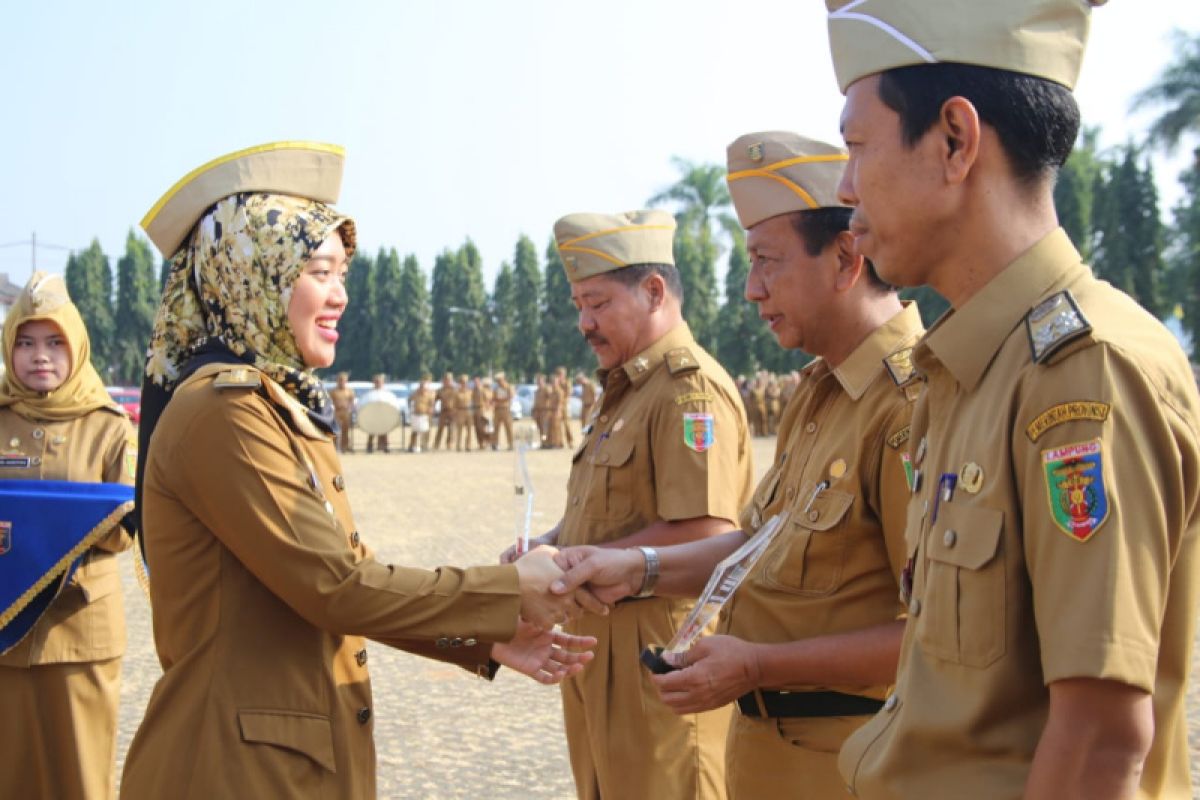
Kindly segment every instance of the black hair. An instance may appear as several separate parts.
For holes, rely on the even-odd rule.
[[[1070,154],[1080,128],[1080,112],[1072,93],[1064,86],[1049,80],[1017,72],[960,63],[941,63],[900,67],[883,72],[878,87],[879,100],[900,115],[904,142],[910,148],[935,124],[946,101],[959,95],[973,104],[982,122],[995,129],[1016,178],[1023,183],[1032,184],[1055,176]]]
[[[646,263],[633,265],[604,273],[608,277],[631,289],[641,284],[643,280],[652,274],[656,274],[662,278],[668,291],[682,303],[684,295],[684,290],[678,270],[674,265],[663,263]]]
[[[792,212],[787,215],[794,230],[802,242],[806,252],[811,257],[816,257],[836,241],[839,234],[849,230],[853,208],[833,206]],[[895,291],[898,289],[882,280],[871,261],[864,259],[869,282],[873,288],[882,291]]]

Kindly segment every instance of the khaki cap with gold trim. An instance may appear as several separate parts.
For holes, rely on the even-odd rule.
[[[266,144],[238,151],[213,160],[192,171],[173,186],[159,199],[141,221],[141,226],[163,255],[168,258],[174,255],[205,211],[219,200],[230,195],[245,192],[257,192],[298,196],[326,203],[336,203],[340,191],[344,161],[344,149],[338,145],[298,141],[285,141]]]
[[[766,219],[786,213],[829,207],[844,207],[837,197],[837,188],[843,174],[848,157],[843,149],[790,132],[772,131],[742,135],[727,147],[727,183],[741,226],[748,229]]]
[[[617,214],[575,213],[563,217],[554,224],[554,235],[568,280],[573,283],[607,272],[633,265],[657,263],[674,265],[673,244],[676,222],[670,213],[659,210],[639,210]]]
[[[1089,29],[1091,7],[1102,5],[1106,0],[826,0],[831,51],[838,83],[842,92],[862,77],[900,67],[930,63],[953,62],[993,68],[1032,75],[1074,88],[1080,69]]]

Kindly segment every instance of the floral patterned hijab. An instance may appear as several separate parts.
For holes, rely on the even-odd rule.
[[[5,363],[11,366],[0,381],[0,408],[8,407],[23,418],[30,420],[61,421],[74,419],[101,407],[116,407],[90,360],[90,343],[85,324],[77,308],[70,298],[63,277],[38,271],[32,277],[5,318],[3,328],[3,354]],[[61,330],[68,343],[71,359],[70,372],[62,384],[53,391],[45,393],[35,391],[23,385],[11,368],[17,332],[24,323],[39,320],[50,321]]]
[[[318,420],[331,414],[331,403],[322,385],[303,362],[287,317],[293,285],[312,254],[335,229],[341,234],[349,257],[355,249],[355,223],[323,203],[292,196],[244,192],[221,199],[202,217],[184,247],[174,257],[152,333],[145,370],[147,382],[169,392],[190,373],[188,364],[204,354],[223,350],[262,371],[308,408]]]

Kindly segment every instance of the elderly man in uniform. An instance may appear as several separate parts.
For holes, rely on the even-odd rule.
[[[500,437],[500,431],[504,432],[508,449],[513,450],[513,425],[511,405],[513,394],[504,372],[496,372],[495,377],[495,386],[493,390],[493,401],[494,428],[491,440],[491,446],[493,450],[497,449]]]
[[[952,306],[913,351],[914,379],[924,385],[912,420],[913,495],[909,505],[904,595],[910,609],[895,689],[881,713],[848,740],[838,760],[842,773],[858,797],[1190,798],[1185,692],[1200,593],[1197,541],[1200,529],[1200,401],[1185,357],[1172,335],[1128,296],[1095,278],[1058,224],[1051,190],[1077,136],[1079,112],[1071,91],[1078,74],[1092,9],[1082,0],[919,0],[830,0],[829,27],[835,71],[846,98],[841,123],[851,157],[839,195],[855,207],[852,227],[859,249],[891,284],[936,288]]]
[[[454,429],[453,425],[455,397],[457,388],[452,373],[448,371],[444,374],[441,387],[436,392],[438,416],[438,425],[433,444],[433,449],[438,449],[443,441],[443,434],[445,434],[445,444],[447,450],[453,449],[454,441]]]
[[[412,394],[409,400],[412,420],[409,447],[410,452],[419,453],[429,448],[429,441],[431,422],[435,401],[435,393],[427,386],[431,376],[427,374],[422,374],[418,387]]]
[[[652,556],[654,546],[704,539],[732,531],[741,508],[749,498],[752,474],[746,421],[732,379],[694,340],[681,314],[682,288],[673,261],[674,218],[663,211],[640,211],[614,215],[572,214],[555,223],[555,236],[579,315],[579,328],[598,357],[603,394],[592,426],[585,430],[570,473],[566,514],[540,541],[632,549],[632,554]],[[688,601],[651,596],[652,580],[632,600],[616,605],[609,616],[581,619],[576,632],[598,636],[597,656],[582,679],[563,685],[563,707],[572,767],[580,798],[725,798],[724,754],[730,709],[678,715],[657,700],[649,673],[639,665],[638,652],[646,642],[666,642],[691,608]]]
[[[348,373],[343,371],[337,374],[335,388],[329,391],[329,395],[334,407],[335,418],[339,427],[338,446],[338,451],[342,453],[353,453],[352,433],[353,413],[356,400],[353,390],[348,387]]]
[[[456,451],[470,451],[472,438],[471,433],[473,425],[473,406],[474,392],[468,375],[463,373],[459,377],[453,400],[453,419],[454,425],[453,436]]]
[[[855,249],[849,226],[851,211],[837,200],[837,187],[847,158],[844,150],[785,131],[742,136],[728,147],[728,184],[752,260],[744,295],[758,307],[781,346],[818,356],[804,369],[802,382],[783,415],[774,462],[741,515],[741,529],[723,537],[658,549],[658,595],[696,596],[717,564],[778,513],[788,513],[786,523],[728,605],[717,636],[703,638],[685,656],[684,669],[654,679],[663,700],[680,714],[716,708],[736,700],[739,709],[726,746],[728,796],[748,800],[776,795],[821,800],[848,796],[835,757],[847,735],[870,719],[893,683],[903,626],[897,585],[905,557],[904,530],[908,487],[904,468],[914,390],[908,387],[908,355],[923,329],[915,305],[902,306],[893,288],[883,283]],[[570,586],[585,580],[616,595],[638,589],[647,564],[640,553],[575,548],[562,554],[579,565],[564,578]]]

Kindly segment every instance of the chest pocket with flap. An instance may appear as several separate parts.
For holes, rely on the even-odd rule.
[[[592,474],[589,488],[586,515],[590,517],[600,517],[608,519],[619,519],[628,515],[632,509],[632,496],[636,488],[636,478],[631,463],[636,447],[636,437],[631,430],[626,435],[610,436],[593,445],[593,451],[588,457],[592,465]]]
[[[940,505],[938,522],[931,528],[924,545],[925,586],[918,594],[921,604],[916,623],[917,639],[928,653],[944,660],[974,667],[986,667],[1005,653],[1006,594],[1004,553],[1002,544],[1003,514],[997,509],[950,502]]]
[[[765,583],[781,591],[814,596],[826,595],[834,591],[840,584],[846,557],[847,540],[839,529],[854,501],[854,494],[827,488],[816,496],[806,510],[798,506],[793,508],[784,529],[766,557],[768,562],[764,570]],[[810,484],[798,496],[808,498],[813,488]]]

